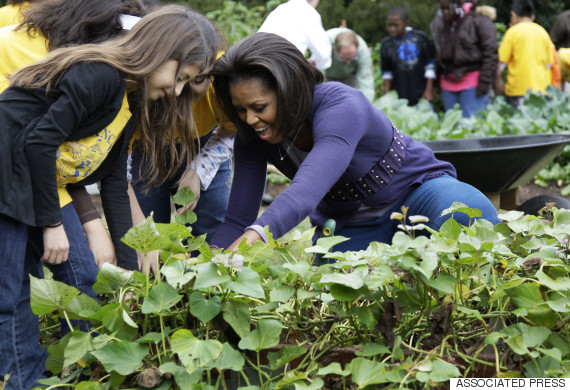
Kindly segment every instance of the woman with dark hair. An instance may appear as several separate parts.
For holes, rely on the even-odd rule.
[[[65,1],[57,0],[40,0],[42,1],[25,13],[20,28],[25,28],[30,35],[39,32],[47,39],[49,50],[66,46],[89,43],[99,43],[114,37],[125,29],[122,20],[122,15],[143,16],[145,5],[139,0],[99,0],[83,1],[69,0]]]
[[[449,163],[437,160],[429,148],[396,129],[384,113],[371,104],[361,92],[343,84],[334,82],[323,83],[323,76],[286,40],[273,34],[257,33],[232,46],[216,64],[212,73],[214,86],[222,109],[238,129],[235,144],[235,172],[226,219],[212,241],[213,246],[234,249],[244,237],[248,243],[267,239],[264,230],[265,225],[275,238],[281,237],[308,216],[320,228],[330,217],[337,221],[337,234],[352,239],[335,247],[339,250],[365,249],[371,241],[390,242],[399,222],[390,220],[391,212],[400,210],[402,205],[409,206],[408,215],[423,215],[429,218],[428,226],[437,230],[449,216],[440,216],[442,211],[456,201],[481,210],[484,218],[498,223],[496,209],[480,191],[455,179],[455,169]],[[269,161],[293,181],[258,219],[259,207],[265,184],[266,166]],[[469,217],[462,213],[456,213],[452,216],[461,224],[468,225]]]
[[[0,92],[8,87],[7,76],[23,66],[28,65],[44,57],[49,51],[59,48],[73,45],[103,42],[125,31],[123,22],[125,18],[139,17],[144,15],[145,9],[140,0],[43,0],[35,6],[25,12],[21,23],[13,28],[9,27],[0,30]]]
[[[218,35],[213,25],[202,15],[181,5],[168,5],[146,15],[126,34],[99,44],[88,44],[54,50],[41,60],[10,75],[10,87],[0,94],[0,216],[0,265],[3,271],[0,275],[0,378],[10,377],[6,389],[28,389],[36,386],[45,369],[45,352],[39,344],[39,323],[30,306],[30,275],[41,276],[40,260],[50,264],[60,264],[68,260],[70,248],[87,247],[87,241],[71,204],[62,205],[68,186],[101,182],[101,195],[109,229],[119,256],[126,268],[138,269],[136,252],[120,241],[132,224],[127,188],[126,167],[129,142],[135,130],[140,134],[143,161],[150,185],[166,180],[195,155],[193,133],[177,130],[192,128],[193,81],[213,65],[218,51]],[[170,165],[164,166],[162,158],[171,155]],[[173,135],[178,134],[179,144]]]

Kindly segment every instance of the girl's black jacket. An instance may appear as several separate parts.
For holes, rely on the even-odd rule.
[[[124,74],[112,66],[99,62],[80,62],[70,67],[47,95],[45,88],[10,87],[0,94],[0,195],[0,213],[31,226],[44,226],[62,221],[56,180],[56,151],[61,144],[67,141],[75,141],[97,134],[113,121],[121,107],[126,91]],[[116,251],[120,267],[128,269],[139,269],[135,251],[119,241],[132,225],[132,221],[127,189],[126,166],[129,142],[135,129],[137,114],[133,113],[122,134],[98,169],[89,176],[74,185],[82,186],[100,181],[102,202],[107,222]]]

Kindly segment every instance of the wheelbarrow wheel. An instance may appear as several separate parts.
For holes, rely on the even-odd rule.
[[[555,195],[540,195],[527,200],[520,205],[517,210],[525,212],[526,214],[538,216],[539,210],[545,207],[546,203],[555,203],[555,207],[561,209],[566,209],[570,210],[570,201],[563,197]]]

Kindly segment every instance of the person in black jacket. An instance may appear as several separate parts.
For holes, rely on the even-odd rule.
[[[44,371],[45,352],[39,344],[39,323],[30,306],[30,275],[41,277],[40,260],[54,265],[67,261],[70,246],[87,244],[84,234],[71,234],[81,229],[80,224],[63,226],[64,214],[75,212],[67,197],[66,186],[101,182],[101,194],[109,228],[119,257],[131,268],[138,268],[135,251],[119,241],[132,225],[127,189],[126,162],[129,142],[135,130],[139,133],[144,153],[145,172],[151,183],[158,183],[167,178],[195,153],[192,132],[179,132],[178,149],[173,136],[177,129],[191,128],[192,122],[193,81],[208,73],[215,61],[219,39],[215,28],[203,15],[179,5],[169,5],[160,8],[144,17],[125,35],[100,44],[92,44],[55,50],[39,61],[14,73],[10,79],[10,87],[0,95],[0,151],[3,157],[0,163],[0,261],[3,271],[0,275],[0,379],[10,374],[6,389],[27,389],[36,386]],[[161,157],[169,153],[173,157],[169,166],[161,164]]]
[[[468,1],[462,0],[438,0],[439,10],[430,26],[436,52],[436,70],[440,77],[440,84],[444,106],[446,111],[459,104],[464,117],[476,116],[478,111],[485,111],[488,100],[488,94],[493,84],[498,68],[498,51],[496,30],[490,18],[476,12],[477,0]]]

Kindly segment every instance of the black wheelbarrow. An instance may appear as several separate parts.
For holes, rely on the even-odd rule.
[[[458,179],[474,186],[487,195],[497,208],[510,209],[516,209],[516,188],[529,183],[536,175],[542,169],[556,157],[570,141],[570,134],[536,134],[532,135],[503,136],[463,139],[453,139],[437,141],[425,141],[424,144],[431,148],[438,159],[448,161],[456,168]],[[552,200],[560,200],[565,199],[554,195]]]

